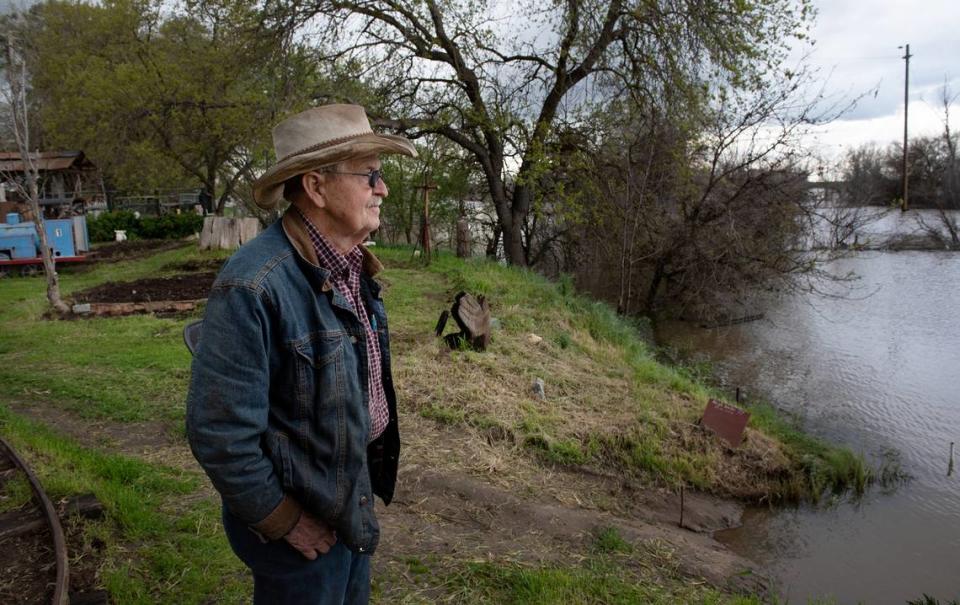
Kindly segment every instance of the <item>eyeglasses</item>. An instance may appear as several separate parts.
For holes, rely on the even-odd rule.
[[[331,171],[323,171],[329,174],[337,174],[348,175],[363,176],[368,178],[368,183],[371,188],[376,188],[377,183],[382,179],[382,172],[378,169],[373,169],[369,173],[353,172]]]

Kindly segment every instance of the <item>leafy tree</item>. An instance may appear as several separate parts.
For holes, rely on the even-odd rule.
[[[781,59],[790,37],[803,36],[812,12],[807,0],[762,0],[743,2],[684,0],[570,0],[545,4],[531,0],[500,5],[464,0],[290,0],[278,3],[275,18],[291,27],[307,23],[318,14],[328,19],[319,30],[328,36],[318,39],[335,59],[357,65],[356,75],[367,79],[379,93],[382,124],[395,127],[414,137],[441,135],[463,148],[482,170],[504,237],[508,259],[515,264],[527,264],[535,252],[523,230],[536,206],[536,185],[546,174],[547,150],[556,143],[557,128],[584,120],[597,105],[619,97],[656,95],[673,88],[697,89],[705,79],[722,79],[740,88],[761,88],[765,71]]]
[[[282,39],[286,35],[262,28],[257,3],[245,0],[200,0],[173,7],[158,0],[109,0],[97,5],[54,0],[34,7],[29,28],[34,66],[33,99],[40,106],[46,144],[74,148],[81,147],[111,176],[114,187],[134,191],[199,185],[215,200],[217,213],[221,215],[226,201],[239,192],[248,194],[246,184],[271,157],[268,125],[276,122],[281,115],[307,106],[318,82],[308,52],[301,46]]]

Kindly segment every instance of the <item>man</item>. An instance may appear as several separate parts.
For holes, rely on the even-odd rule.
[[[289,604],[366,603],[369,596],[369,557],[378,543],[379,527],[373,511],[375,493],[388,504],[394,492],[399,450],[395,393],[392,382],[387,322],[379,286],[372,278],[382,266],[361,244],[380,225],[380,205],[389,192],[380,174],[379,154],[394,153],[417,156],[411,142],[401,137],[373,133],[362,106],[332,105],[307,110],[280,123],[272,132],[277,161],[253,186],[257,205],[270,210],[285,196],[291,205],[282,218],[231,257],[211,289],[195,359],[187,407],[187,431],[192,450],[222,497],[224,529],[236,554],[254,573],[254,603]]]

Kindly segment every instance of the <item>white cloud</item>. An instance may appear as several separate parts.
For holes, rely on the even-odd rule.
[[[960,53],[960,38],[955,31],[960,19],[960,3],[956,0],[930,0],[920,3],[897,0],[826,0],[816,3],[819,12],[812,36],[815,42],[809,57],[810,63],[819,69],[828,95],[852,98],[869,91],[853,110],[818,134],[818,141],[827,153],[839,148],[873,141],[883,145],[902,140],[904,75],[903,50],[896,47],[910,42],[912,58],[910,64],[910,136],[936,134],[942,127],[939,108],[939,91],[946,81],[954,92],[960,92],[960,66],[955,62]],[[960,110],[955,112],[960,123]],[[798,47],[795,56],[802,54]]]

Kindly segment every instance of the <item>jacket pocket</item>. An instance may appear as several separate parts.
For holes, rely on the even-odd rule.
[[[300,406],[299,417],[303,419],[312,417],[342,401],[346,387],[345,382],[345,342],[348,338],[344,332],[319,332],[293,343],[296,354],[296,373],[298,400]]]

